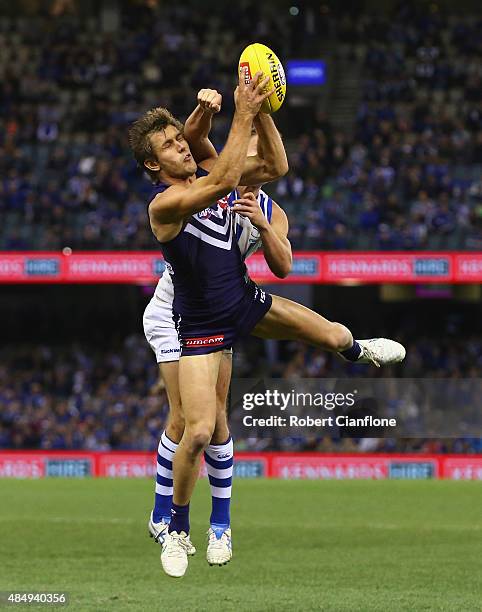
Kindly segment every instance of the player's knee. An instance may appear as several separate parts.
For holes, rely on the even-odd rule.
[[[339,323],[333,322],[330,326],[327,335],[327,339],[326,344],[328,349],[337,352],[344,350],[349,347],[352,339],[350,331],[343,325]]]
[[[166,433],[170,439],[178,443],[181,439],[183,435],[185,425],[183,416],[179,414],[171,414],[169,417],[168,423],[166,427]]]
[[[197,455],[204,451],[204,449],[210,444],[214,429],[214,423],[212,426],[204,424],[200,424],[189,429],[186,441],[189,452],[193,455]]]

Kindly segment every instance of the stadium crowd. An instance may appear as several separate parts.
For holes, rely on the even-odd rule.
[[[159,382],[153,354],[142,336],[130,335],[121,346],[104,350],[86,345],[31,345],[5,346],[0,349],[0,448],[82,449],[87,450],[153,450],[157,447],[159,434],[163,429],[168,409],[166,396]],[[246,342],[235,351],[234,372],[237,377],[273,377],[295,382],[298,378],[374,377],[395,375],[406,378],[479,378],[482,373],[482,344],[477,337],[440,340],[430,337],[422,337],[407,343],[407,359],[392,371],[342,362],[332,355],[294,343],[282,343],[280,354],[271,353],[268,346],[264,352]],[[272,449],[295,450],[352,451],[477,452],[482,452],[482,439],[413,439],[316,437],[295,435],[270,438],[251,434],[243,436],[243,430],[234,428],[238,450],[261,450]],[[235,409],[231,416],[234,425],[239,420],[241,408]],[[407,408],[395,402],[394,409],[398,417]],[[462,402],[477,404],[478,398],[461,398]]]
[[[207,22],[202,12],[182,5],[124,3],[118,28],[101,28],[99,17],[82,18],[72,14],[0,18],[0,178],[0,250],[115,249],[156,249],[156,243],[147,226],[145,208],[150,188],[135,166],[126,143],[126,126],[145,108],[161,104],[185,118],[194,105],[197,89],[210,86],[224,93],[224,113],[216,120],[212,138],[219,149],[224,141],[232,108],[233,69],[244,44],[260,39],[277,49],[283,40],[283,57],[317,57],[321,54],[319,32],[323,32],[323,42],[358,67],[363,83],[355,130],[336,130],[328,116],[315,108],[306,110],[311,129],[301,135],[289,121],[290,105],[280,113],[280,126],[290,149],[290,174],[273,187],[275,198],[290,212],[292,245],[298,249],[482,249],[482,201],[481,18],[456,17],[403,2],[395,14],[382,17],[302,11],[296,16],[276,9],[275,4],[250,1],[221,6]],[[250,21],[242,19],[249,7]]]

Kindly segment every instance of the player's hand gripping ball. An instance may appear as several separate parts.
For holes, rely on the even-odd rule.
[[[274,88],[274,93],[269,96],[263,103],[260,110],[265,113],[270,114],[277,111],[282,105],[286,95],[286,80],[284,70],[280,61],[274,52],[266,46],[260,43],[253,43],[244,49],[240,57],[238,69],[244,76],[247,83],[251,81],[256,72],[261,71],[264,77],[269,76],[270,79],[266,86],[266,92]]]
[[[222,95],[215,90],[211,89],[201,89],[197,95],[197,99],[199,106],[205,111],[214,114],[220,112],[222,103]]]

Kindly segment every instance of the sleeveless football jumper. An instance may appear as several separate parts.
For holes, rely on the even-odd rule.
[[[234,216],[231,210],[232,202],[239,197],[235,189],[225,197],[189,218],[178,235],[170,241],[159,244],[174,285],[173,316],[178,331],[181,348],[181,356],[205,354],[232,347],[237,338],[248,335],[271,307],[272,297],[248,277],[247,270],[236,239]],[[169,184],[157,184],[150,199],[167,189]],[[198,167],[196,177],[205,176],[209,173]]]

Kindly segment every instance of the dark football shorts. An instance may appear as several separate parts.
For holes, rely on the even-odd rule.
[[[237,339],[249,335],[258,322],[263,318],[270,308],[272,303],[272,296],[251,280],[248,280],[245,294],[236,307],[229,313],[210,321],[196,323],[187,321],[182,317],[175,315],[175,319],[178,319],[177,327],[181,348],[181,356],[202,355],[232,348]]]

